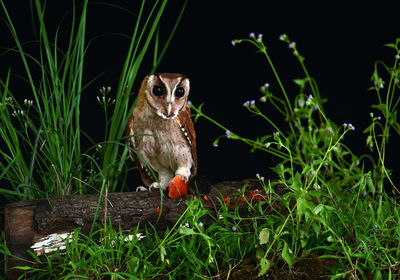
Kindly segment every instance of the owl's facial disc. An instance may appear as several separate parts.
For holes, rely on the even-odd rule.
[[[157,74],[159,75],[154,75],[149,78],[149,89],[147,93],[147,97],[148,103],[154,112],[159,116],[164,119],[172,119],[176,118],[183,107],[186,103],[189,90],[189,80],[183,76],[171,76],[174,74]]]

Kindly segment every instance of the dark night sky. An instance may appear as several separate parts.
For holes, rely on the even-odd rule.
[[[384,43],[393,42],[400,35],[398,19],[400,14],[400,4],[390,1],[315,1],[218,1],[210,0],[200,1],[190,0],[178,30],[159,68],[158,72],[179,72],[187,75],[191,80],[190,100],[195,104],[205,103],[203,111],[239,135],[253,137],[272,132],[266,123],[253,117],[242,107],[243,101],[260,98],[259,87],[268,81],[273,91],[278,93],[278,87],[264,58],[250,45],[231,46],[231,39],[248,37],[249,32],[262,33],[271,57],[292,98],[298,92],[291,79],[303,77],[300,67],[285,43],[279,41],[279,35],[285,33],[296,43],[301,54],[305,57],[309,72],[318,81],[321,95],[328,98],[327,111],[328,117],[338,123],[351,122],[356,128],[355,133],[345,138],[357,154],[365,153],[365,137],[361,132],[369,123],[370,106],[375,102],[375,94],[367,91],[375,60],[380,59],[392,64],[393,52],[383,47]],[[271,155],[260,152],[250,154],[247,145],[230,140],[222,140],[218,149],[212,146],[212,141],[224,132],[201,118],[195,125],[198,136],[199,172],[209,176],[212,182],[228,179],[239,179],[252,176],[256,173],[268,175],[268,169],[276,162]],[[99,87],[110,85],[115,88],[127,46],[127,40],[114,36],[108,36],[93,41],[87,56],[87,71],[88,78],[108,69],[108,73],[94,83],[83,98],[85,112],[82,126],[95,138],[101,140],[103,131],[99,119],[101,112],[96,102]],[[134,17],[124,12],[105,6],[94,5],[89,7],[88,27],[88,38],[101,34],[113,32],[130,33],[133,29]],[[23,41],[32,39],[28,9],[19,9],[23,5],[27,6],[26,1],[13,1],[10,11]],[[177,16],[182,1],[170,1],[162,19],[161,32],[168,32]],[[67,10],[58,2],[49,3],[49,22],[57,23]],[[149,58],[144,64],[135,87],[136,92],[140,83],[151,67]],[[2,47],[11,45],[11,37],[7,34],[0,39]],[[134,8],[131,1],[109,1],[127,8]],[[8,66],[0,56],[1,72],[7,71]],[[0,34],[5,34],[3,23]],[[63,0],[63,5],[70,2]]]

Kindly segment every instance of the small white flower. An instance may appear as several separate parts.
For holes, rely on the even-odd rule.
[[[285,34],[281,34],[279,38],[280,41],[286,41],[287,39],[287,35]]]
[[[400,59],[400,55],[398,54],[394,57],[398,60]]]
[[[296,46],[296,42],[292,42],[289,44],[289,48],[294,49]]]
[[[234,40],[231,41],[232,46],[235,46],[236,44]]]
[[[257,42],[258,40],[258,42],[262,42],[263,34],[258,34]]]
[[[265,83],[264,85],[259,88],[261,89],[259,90],[264,91],[269,88],[270,84],[269,86],[269,83]]]
[[[250,38],[254,38],[255,37],[255,33],[251,32],[249,35]]]

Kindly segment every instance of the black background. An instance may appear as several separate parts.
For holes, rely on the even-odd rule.
[[[232,47],[231,39],[247,37],[250,32],[262,33],[270,55],[291,97],[295,96],[298,92],[291,79],[304,77],[300,67],[288,46],[279,40],[280,34],[285,33],[296,43],[300,52],[306,59],[306,64],[311,75],[317,80],[322,96],[328,98],[326,108],[328,117],[339,124],[344,122],[351,123],[356,127],[356,131],[346,136],[346,143],[359,155],[366,152],[365,143],[366,136],[362,132],[370,122],[370,105],[377,102],[375,94],[368,91],[374,61],[381,59],[392,65],[394,57],[393,51],[382,46],[400,36],[400,5],[394,1],[224,1],[209,0],[200,1],[190,0],[180,25],[164,58],[158,69],[159,72],[177,72],[187,75],[191,81],[190,99],[195,106],[204,103],[203,111],[239,135],[254,138],[273,131],[265,122],[253,117],[242,105],[246,100],[258,100],[260,96],[259,88],[266,82],[270,83],[272,92],[279,93],[279,88],[263,56],[256,53],[256,49],[247,44]],[[88,14],[87,39],[97,38],[90,43],[86,61],[85,77],[87,81],[103,71],[108,72],[94,82],[83,95],[82,126],[95,140],[102,141],[104,132],[102,112],[96,100],[100,86],[116,87],[128,46],[128,39],[110,33],[131,34],[135,23],[135,15],[106,5],[90,4]],[[201,118],[195,125],[198,137],[199,171],[209,177],[212,182],[253,177],[257,173],[270,177],[269,168],[278,162],[274,157],[262,152],[249,153],[250,148],[239,142],[223,139],[218,148],[212,147],[212,141],[225,132]],[[6,3],[21,40],[26,43],[35,38],[30,17],[28,1],[14,0]],[[53,32],[63,16],[67,14],[67,19],[63,22],[60,42],[67,39],[68,15],[72,1],[49,1],[46,13],[46,21]],[[170,1],[162,18],[160,29],[163,40],[172,27],[183,1]],[[0,75],[4,78],[9,66],[15,72],[23,72],[18,56],[7,54],[0,57]],[[151,70],[151,55],[145,58],[134,89],[137,93],[140,82]],[[0,46],[7,47],[13,46],[12,39],[3,21],[1,27]],[[399,137],[391,139],[389,167],[397,171],[395,147]],[[141,1],[108,1],[135,12]],[[269,116],[281,123],[277,114],[267,105],[260,105]],[[16,85],[18,95],[21,99],[30,97],[28,90],[18,90],[21,85]],[[25,48],[35,50],[30,43]],[[109,35],[98,38],[102,33]]]

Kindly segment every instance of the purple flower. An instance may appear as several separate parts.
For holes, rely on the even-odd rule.
[[[268,149],[270,145],[270,143],[267,143],[264,145],[266,149]]]
[[[398,60],[400,59],[400,55],[398,54],[394,57]]]
[[[236,232],[237,229],[236,226],[232,226],[232,231],[235,232]]]
[[[228,139],[229,138],[231,137],[231,134],[229,130],[226,130],[225,133]]]
[[[355,128],[350,122],[348,125],[349,129],[354,131],[355,129]]]
[[[234,45],[236,44],[234,40],[231,41],[232,46],[236,46]]]
[[[248,101],[247,101],[243,103],[243,106],[246,107],[251,103]]]
[[[365,192],[361,195],[364,197],[368,194]]]
[[[346,127],[349,125],[347,123],[343,123],[343,126]]]
[[[199,224],[200,227],[203,227],[204,225],[201,221]]]
[[[192,104],[190,100],[188,100],[187,103],[188,107],[189,106]]]
[[[255,38],[255,33],[251,32],[249,35],[250,38]]]
[[[311,172],[312,175],[315,175],[316,173],[315,169],[314,171],[313,169]]]
[[[255,100],[251,100],[250,102],[250,106],[252,109],[255,105]]]

